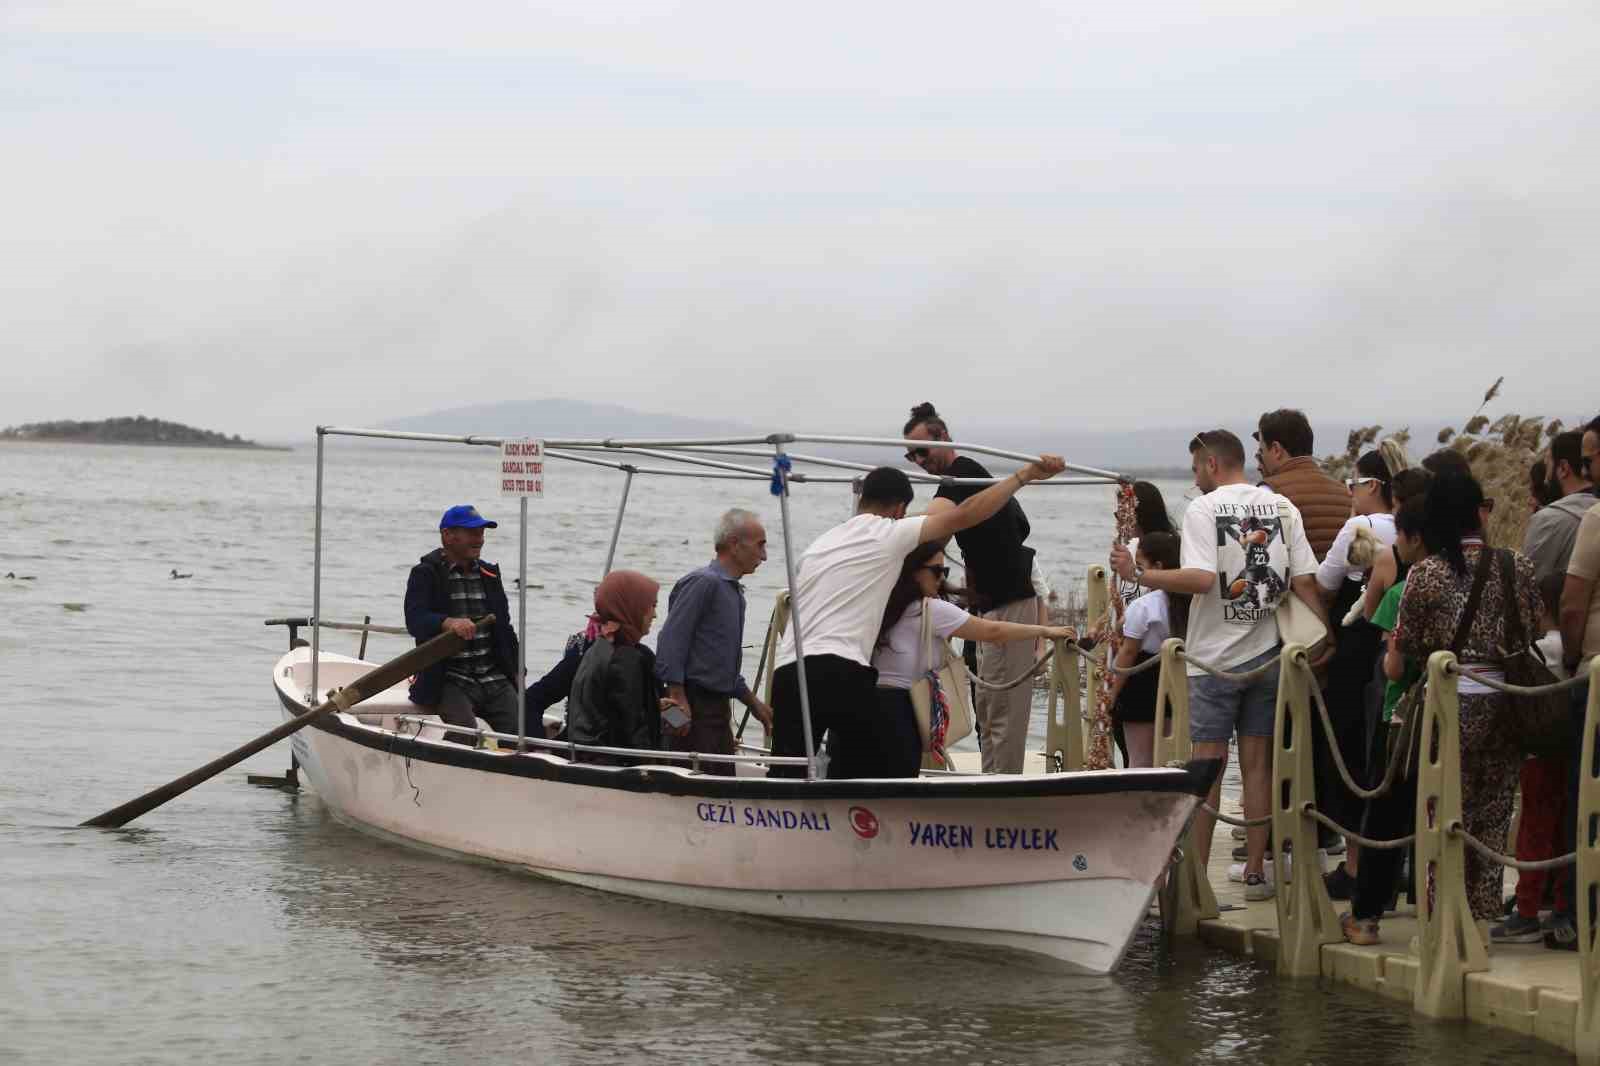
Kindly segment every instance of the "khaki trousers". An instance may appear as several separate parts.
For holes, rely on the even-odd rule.
[[[1032,684],[1030,680],[1002,693],[978,688],[974,709],[979,731],[983,773],[1019,773],[1023,771],[1032,706]],[[982,680],[992,683],[1014,680],[1034,663],[1034,640],[1020,640],[1006,643],[979,643],[977,653],[977,674]],[[985,619],[1038,625],[1038,602],[1036,597],[1028,597],[983,613]]]

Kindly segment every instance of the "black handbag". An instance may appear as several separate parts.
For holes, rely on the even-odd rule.
[[[1524,754],[1544,757],[1567,754],[1570,715],[1568,694],[1564,689],[1540,694],[1508,694],[1521,749]],[[1502,549],[1498,553],[1507,606],[1504,631],[1506,652],[1503,668],[1507,682],[1516,686],[1533,687],[1553,684],[1559,680],[1534,647],[1525,630],[1516,593],[1514,554]]]

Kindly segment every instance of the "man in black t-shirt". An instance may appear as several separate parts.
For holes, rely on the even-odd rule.
[[[1023,543],[1030,534],[1029,520],[1014,497],[995,516],[955,536],[964,562],[971,609],[985,618],[1029,624],[1047,624],[1044,604],[1035,591],[1032,578],[1034,551]],[[975,705],[984,773],[1023,771],[1032,701],[1032,685],[1026,683],[1002,692],[979,689]],[[977,676],[990,683],[1014,680],[1033,664],[1034,644],[1024,641],[1005,644],[979,644]],[[948,447],[929,446],[909,449],[906,457],[931,475],[955,478],[992,478],[992,474],[980,464]],[[929,402],[914,407],[902,433],[909,440],[935,442],[951,440],[948,428]],[[952,508],[986,487],[981,484],[943,484],[928,507],[929,515]]]

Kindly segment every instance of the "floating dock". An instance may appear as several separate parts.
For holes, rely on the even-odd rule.
[[[1533,944],[1494,945],[1488,949],[1489,971],[1466,974],[1466,1014],[1470,1020],[1532,1036],[1576,1055],[1574,1036],[1580,998],[1578,954]],[[1409,1005],[1413,1002],[1418,962],[1411,943],[1418,932],[1415,908],[1402,900],[1398,912],[1385,915],[1380,927],[1381,944],[1360,947],[1346,943],[1322,945],[1320,951],[1322,977],[1365,989]],[[1217,918],[1200,920],[1197,936],[1208,945],[1275,964],[1280,942],[1274,901],[1246,902],[1241,884],[1227,880],[1232,852],[1238,844],[1228,826],[1218,822],[1207,873],[1222,914]],[[1505,880],[1508,894],[1516,883],[1514,870]],[[1298,863],[1290,863],[1290,878],[1299,875]],[[1338,911],[1349,910],[1348,902],[1334,901]],[[1338,860],[1330,856],[1325,867],[1330,870]],[[1429,1024],[1429,1020],[1418,1015],[1416,1024]],[[1239,816],[1236,805],[1228,813]]]

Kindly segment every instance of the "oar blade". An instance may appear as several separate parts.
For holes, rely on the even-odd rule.
[[[338,710],[347,710],[439,661],[459,652],[467,643],[459,636],[445,632],[363,675],[353,683],[334,693],[333,697],[281,723],[266,733],[201,767],[154,790],[81,823],[83,827],[119,827],[161,805],[304,727],[323,715]],[[476,621],[479,627],[493,624],[494,616],[490,615]]]

